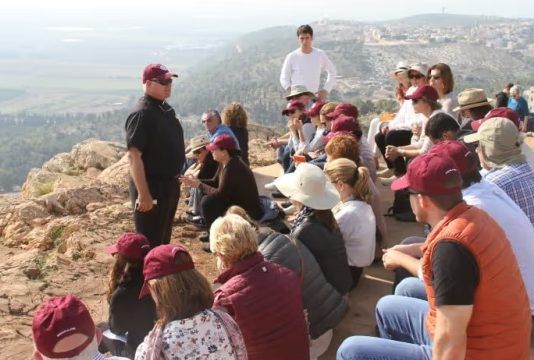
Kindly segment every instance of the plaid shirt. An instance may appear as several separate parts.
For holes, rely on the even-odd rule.
[[[493,169],[484,176],[486,180],[495,184],[501,188],[524,212],[530,220],[530,221],[534,226],[534,169],[526,162],[510,164],[498,169]]]

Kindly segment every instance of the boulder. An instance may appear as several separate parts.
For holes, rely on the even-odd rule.
[[[46,170],[50,172],[63,173],[67,173],[73,169],[73,163],[71,155],[68,153],[59,153],[43,164],[42,169]]]
[[[73,165],[78,168],[85,170],[92,168],[103,170],[117,162],[124,154],[126,150],[125,147],[117,143],[97,140],[95,139],[88,139],[74,146],[70,154],[73,161]]]
[[[107,184],[114,185],[118,185],[126,190],[127,190],[128,186],[129,176],[129,166],[128,157],[126,153],[119,161],[110,166],[105,169],[98,175],[97,179]]]
[[[26,199],[37,197],[50,193],[54,191],[54,185],[55,181],[60,177],[60,173],[51,172],[45,169],[39,169],[33,168],[29,173],[24,184],[21,189],[21,196]]]

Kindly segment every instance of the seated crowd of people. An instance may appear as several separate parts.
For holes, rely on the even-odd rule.
[[[347,313],[352,289],[356,288],[366,267],[379,260],[396,275],[392,294],[381,298],[376,305],[377,337],[354,335],[344,340],[337,352],[337,359],[529,359],[534,298],[534,172],[522,141],[529,125],[519,87],[507,84],[497,98],[501,106],[494,108],[483,89],[465,89],[455,96],[452,69],[446,64],[399,63],[389,76],[395,81],[399,109],[392,119],[375,118],[364,137],[357,107],[347,102],[328,102],[302,85],[292,85],[282,115],[287,117],[287,134],[271,139],[267,145],[276,152],[283,172],[265,188],[284,200],[279,210],[273,200],[261,198],[248,159],[247,113],[241,103],[233,102],[222,111],[208,110],[200,117],[207,133],[191,139],[186,153],[190,164],[179,179],[189,192],[187,221],[207,231],[199,237],[217,265],[218,275],[212,285],[196,267],[188,250],[178,242],[152,247],[143,234],[125,233],[107,250],[114,258],[108,285],[109,321],[96,325],[83,302],[71,295],[53,297],[41,305],[33,317],[33,334],[37,358],[99,359],[108,351],[117,359],[316,359],[328,350],[335,330]],[[396,203],[405,205],[416,221],[427,225],[426,237],[414,235],[393,246],[388,235],[377,181],[392,187]],[[384,157],[385,169],[378,172],[378,156]]]

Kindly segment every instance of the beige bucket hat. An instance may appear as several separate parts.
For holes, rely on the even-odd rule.
[[[286,96],[286,100],[290,101],[293,97],[304,94],[308,94],[313,98],[316,96],[303,85],[292,85],[290,91],[289,95]]]
[[[274,183],[278,190],[288,198],[299,202],[312,209],[319,210],[323,210],[332,209],[340,200],[338,192],[320,168],[314,165],[306,163],[302,163],[296,167],[295,172],[286,174],[276,179]]]
[[[454,112],[465,110],[482,106],[487,105],[491,105],[491,99],[488,99],[486,94],[483,89],[475,88],[469,88],[464,90],[458,94],[458,100],[459,106],[453,109]]]

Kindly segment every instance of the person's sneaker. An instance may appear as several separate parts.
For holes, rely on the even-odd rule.
[[[274,183],[274,181],[269,183],[268,183],[264,185],[264,188],[269,191],[277,191],[277,189]]]
[[[276,191],[271,194],[271,196],[274,198],[280,198],[278,199],[286,198],[286,196],[284,196],[280,191]]]
[[[287,208],[293,205],[293,203],[289,200],[287,201],[285,201],[280,204],[282,208]]]
[[[209,245],[209,234],[206,232],[201,235],[200,234],[199,240],[204,243],[208,243]]]
[[[295,213],[296,209],[297,208],[293,205],[292,205],[288,207],[283,209],[284,213],[287,215],[291,215]]]
[[[193,225],[198,228],[203,229],[207,228],[206,227],[206,225],[205,221],[203,217],[199,215],[192,215],[194,216],[188,215],[186,219],[186,222]]]
[[[202,250],[208,253],[211,253],[210,246],[209,242],[205,243],[203,243],[202,246]]]
[[[398,178],[394,175],[393,176],[385,178],[379,178],[380,181],[382,185],[387,186],[391,185],[392,182]]]
[[[385,178],[390,177],[395,174],[394,173],[393,169],[385,168],[387,169],[382,170],[377,172],[377,176]]]

